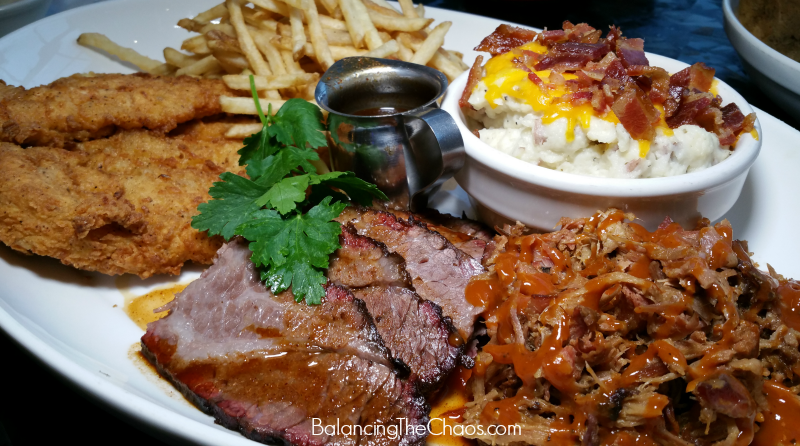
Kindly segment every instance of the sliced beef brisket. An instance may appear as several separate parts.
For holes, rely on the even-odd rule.
[[[458,249],[442,235],[429,229],[422,223],[412,220],[403,220],[388,212],[356,207],[349,207],[336,219],[344,225],[351,225],[361,236],[366,236],[384,244],[388,250],[402,256],[405,262],[405,269],[409,273],[414,289],[423,299],[432,301],[441,307],[445,315],[450,317],[462,338],[467,339],[471,336],[476,319],[483,309],[470,304],[466,299],[464,290],[471,277],[485,271],[479,259],[473,258]]]
[[[421,299],[410,286],[410,282],[402,257],[389,253],[383,245],[369,238],[357,235],[354,228],[345,226],[340,237],[341,248],[332,255],[328,275],[332,282],[350,287],[355,296],[366,303],[368,310],[373,317],[379,333],[392,354],[409,366],[411,373],[416,376],[426,392],[435,389],[460,361],[471,364],[471,358],[461,358],[465,346],[450,319],[443,316],[441,308],[433,302]]]
[[[482,259],[487,244],[491,242],[493,237],[492,231],[481,223],[464,218],[458,218],[448,214],[443,214],[433,209],[427,209],[419,213],[413,213],[392,211],[393,214],[406,220],[415,220],[424,223],[428,229],[438,232],[461,251],[478,260]]]
[[[214,415],[220,423],[258,441],[281,440],[299,445],[401,445],[421,443],[424,437],[404,429],[399,437],[360,435],[352,429],[332,435],[313,435],[312,418],[319,418],[322,424],[372,426],[420,425],[426,423],[428,408],[414,382],[400,379],[393,369],[394,361],[385,346],[363,302],[341,287],[330,285],[322,305],[314,306],[294,302],[291,292],[274,295],[266,289],[249,259],[250,251],[243,241],[234,241],[221,248],[213,266],[168,304],[170,315],[151,324],[142,339],[143,352],[170,381],[201,409]]]

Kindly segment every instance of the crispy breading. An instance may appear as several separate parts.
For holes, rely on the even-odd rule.
[[[22,145],[52,146],[61,147],[72,143],[109,136],[119,129],[132,129],[143,128],[165,132],[171,131],[179,124],[194,119],[222,113],[219,101],[219,95],[238,95],[219,80],[201,79],[186,76],[172,77],[161,77],[141,73],[130,75],[113,74],[77,75],[59,79],[48,85],[27,89],[7,86],[0,80],[0,140]]]
[[[196,120],[182,125],[169,134],[141,129],[120,131],[108,138],[74,144],[70,149],[47,147],[24,147],[0,141],[0,240],[15,250],[58,258],[62,263],[82,269],[111,274],[134,273],[144,278],[159,273],[178,274],[185,261],[209,264],[222,242],[221,238],[208,236],[191,228],[191,217],[197,213],[197,205],[209,199],[208,189],[223,170],[244,174],[244,168],[239,166],[237,150],[242,147],[242,141],[227,139],[223,136],[234,120],[229,117],[225,122]]]

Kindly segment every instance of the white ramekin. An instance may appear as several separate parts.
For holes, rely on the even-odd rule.
[[[701,216],[714,221],[719,219],[731,208],[738,198],[747,175],[761,148],[761,127],[757,119],[755,125],[759,138],[755,140],[749,133],[741,136],[733,153],[725,160],[705,170],[671,177],[647,179],[617,179],[592,177],[560,172],[528,163],[493,148],[483,142],[466,127],[458,102],[469,74],[465,73],[451,83],[442,108],[453,115],[462,134],[467,154],[465,167],[456,174],[456,180],[470,196],[482,220],[492,226],[508,222],[519,221],[534,229],[547,231],[552,230],[562,216],[574,218],[593,215],[596,211],[612,207],[635,213],[641,224],[652,230],[668,216],[685,227],[692,228]],[[735,102],[746,116],[753,111],[746,101],[728,85],[719,81],[718,92],[724,103]],[[674,73],[688,66],[680,61],[647,53],[650,64]]]

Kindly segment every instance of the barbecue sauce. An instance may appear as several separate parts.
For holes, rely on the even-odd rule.
[[[764,414],[764,421],[760,424],[760,429],[755,435],[751,446],[772,446],[780,444],[795,444],[800,441],[800,401],[799,397],[782,385],[773,381],[763,383],[763,391],[766,397],[769,409]]]
[[[445,446],[476,446],[478,442],[456,435],[452,435],[452,425],[463,422],[463,415],[467,409],[465,405],[470,401],[467,384],[473,373],[472,369],[460,366],[451,373],[441,394],[432,403],[432,408],[430,413],[431,425],[431,434],[426,441],[428,445]]]
[[[701,247],[703,255],[675,262],[670,266],[688,271],[675,286],[679,299],[669,303],[636,304],[632,311],[662,320],[649,335],[653,338],[646,351],[634,354],[635,345],[631,345],[625,357],[631,362],[618,375],[601,377],[597,382],[603,391],[592,395],[581,395],[576,385],[568,346],[579,346],[570,340],[570,330],[578,313],[561,309],[578,304],[602,313],[597,329],[625,327],[626,322],[605,313],[606,297],[621,293],[620,284],[645,292],[661,272],[651,268],[652,258],[664,259],[667,251],[683,249],[688,245],[681,225],[667,220],[653,233],[634,223],[626,224],[632,233],[628,240],[619,240],[619,246],[635,253],[622,262],[612,256],[598,254],[599,247],[593,246],[592,258],[582,270],[574,270],[569,254],[558,249],[562,243],[544,233],[510,238],[505,252],[496,257],[493,277],[484,276],[471,282],[466,294],[469,302],[485,307],[483,315],[496,343],[485,345],[482,351],[492,356],[488,363],[479,357],[473,372],[475,376],[485,376],[489,363],[510,364],[523,385],[512,396],[485,403],[479,419],[482,425],[508,425],[525,422],[526,410],[538,379],[545,378],[558,392],[558,403],[570,416],[555,415],[549,423],[548,445],[573,445],[581,441],[581,433],[586,431],[589,414],[597,413],[598,404],[608,404],[611,396],[620,389],[637,388],[640,384],[669,373],[686,374],[687,392],[691,392],[696,385],[719,371],[723,363],[717,357],[718,352],[732,348],[737,341],[735,331],[741,320],[733,293],[723,287],[728,283],[710,284],[701,291],[699,282],[708,271],[735,266],[735,254],[730,226],[723,224],[702,228],[697,235],[709,242]],[[694,330],[687,321],[697,293],[705,293],[726,321],[714,335],[721,338],[708,348],[690,365],[671,339],[685,338]],[[765,386],[771,410],[762,425],[775,432],[757,434],[755,445],[762,446],[800,438],[800,427],[797,434],[778,425],[781,420],[791,419],[792,426],[800,426],[800,399],[793,395],[779,400],[769,394],[790,393],[789,389]],[[657,444],[643,431],[610,429],[600,426],[600,445],[650,446]],[[779,288],[780,303],[787,325],[800,327],[800,284],[790,281]],[[584,221],[584,231],[615,237],[619,230],[614,226],[625,221],[625,213],[615,211],[605,216],[598,214]],[[546,326],[538,346],[532,349],[519,341],[513,324],[524,323],[526,315],[538,315],[538,320]],[[670,402],[668,396],[656,390],[644,400],[640,416],[651,419],[661,418]],[[737,444],[747,444],[754,433],[753,419],[736,419],[740,432]],[[580,291],[569,285],[580,276]],[[612,280],[602,275],[609,273],[617,275]]]

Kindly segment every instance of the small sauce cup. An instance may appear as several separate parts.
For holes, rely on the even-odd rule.
[[[360,57],[340,59],[323,75],[316,89],[316,102],[329,113],[327,123],[332,169],[354,171],[358,177],[376,184],[389,198],[393,208],[414,211],[425,207],[429,196],[464,165],[465,153],[461,133],[453,118],[439,107],[439,103],[447,88],[447,79],[441,72],[428,67],[395,60]]]

